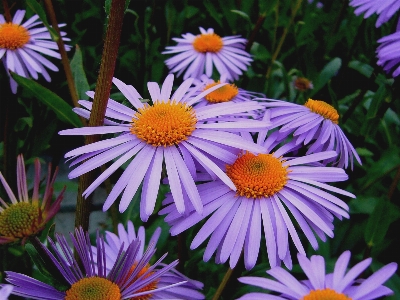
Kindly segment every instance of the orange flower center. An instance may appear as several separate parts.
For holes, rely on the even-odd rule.
[[[18,203],[9,205],[9,207],[3,210],[0,214],[0,236],[10,237],[15,238],[21,238],[28,237],[36,233],[39,229],[39,210],[37,206],[27,202],[18,202]]]
[[[227,102],[233,99],[238,93],[239,92],[237,87],[233,84],[227,84],[217,89],[205,96],[205,98],[208,102],[212,103],[216,103]],[[206,90],[215,86],[216,85],[220,84],[220,81],[219,81],[207,85],[204,90]]]
[[[249,198],[255,198],[268,197],[280,191],[286,184],[288,177],[287,167],[282,166],[282,161],[271,154],[258,154],[257,156],[251,153],[246,153],[243,155],[239,156],[233,164],[226,167],[228,175],[235,185],[237,189],[237,195]]]
[[[4,23],[0,25],[0,48],[3,48],[7,49],[14,50],[18,48],[22,48],[30,39],[30,35],[27,29],[22,26],[12,23]]]
[[[195,129],[197,121],[194,111],[192,107],[182,103],[169,100],[166,102],[158,102],[151,106],[148,105],[138,110],[132,119],[132,125],[130,129],[131,133],[135,135],[149,144],[155,146],[169,146],[180,143],[182,141],[187,139]]]
[[[217,53],[218,52],[222,49],[223,45],[223,41],[221,37],[214,33],[210,33],[212,34],[203,34],[199,35],[194,39],[193,44],[194,49],[198,52],[204,53],[209,52]]]
[[[304,296],[301,300],[351,300],[351,298],[341,293],[338,293],[332,289],[326,288],[327,289],[319,290],[312,290],[308,295]]]
[[[117,300],[121,299],[121,295],[119,287],[114,283],[107,279],[100,277],[90,277],[81,279],[73,284],[70,289],[66,291],[66,295],[65,300]]]
[[[313,112],[319,114],[325,118],[330,120],[334,123],[338,125],[339,115],[337,111],[334,107],[323,101],[317,100],[308,99],[308,101],[303,105],[308,108]]]
[[[144,275],[148,270],[150,266],[148,263],[146,266],[142,268],[136,276],[132,279],[131,278],[130,284],[134,283],[137,280],[141,277],[144,276],[144,278],[147,278],[153,274],[155,272],[150,272],[145,275]],[[147,291],[151,291],[157,288],[158,280],[159,279],[156,280],[151,282],[147,285],[135,292],[138,293],[145,292]],[[150,293],[145,295],[129,298],[131,300],[147,300],[152,298],[152,294]],[[127,277],[128,278],[136,268],[137,264],[134,264],[131,269]]]

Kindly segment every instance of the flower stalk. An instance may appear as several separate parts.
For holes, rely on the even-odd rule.
[[[121,33],[124,14],[125,2],[124,0],[113,0],[111,6],[109,20],[107,27],[99,74],[96,85],[94,100],[88,126],[101,126],[103,123],[111,87],[120,40]],[[77,204],[75,222],[75,228],[81,226],[84,231],[88,231],[91,202],[91,197],[85,200],[82,194],[94,179],[94,172],[92,171],[80,176],[79,182]],[[95,142],[99,140],[99,136],[90,135],[85,137],[85,144],[87,145]]]

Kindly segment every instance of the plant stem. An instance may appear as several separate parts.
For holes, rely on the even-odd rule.
[[[266,77],[267,81],[269,79],[272,69],[273,65],[279,54],[285,40],[288,33],[289,29],[294,21],[294,19],[301,5],[302,1],[303,0],[297,0],[297,1],[295,5],[293,9],[292,7],[292,12],[290,20],[284,30],[277,47],[274,52],[272,56],[271,61],[267,70]]]
[[[7,0],[3,0],[2,3],[3,1],[4,15],[6,22],[11,22],[12,20],[11,14],[10,11]]]
[[[397,185],[400,179],[400,166],[398,166],[397,169],[397,171],[392,183],[389,189],[388,196],[389,202],[393,196],[394,193],[397,187]]]
[[[222,293],[223,292],[225,287],[229,281],[231,276],[233,272],[233,269],[229,268],[225,274],[217,290],[212,299],[212,300],[216,300],[220,299],[220,297]]]
[[[114,73],[116,60],[120,41],[125,5],[125,0],[112,0],[109,18],[106,33],[99,74],[96,85],[95,94],[88,126],[99,126],[103,125],[105,113],[112,83],[112,78]],[[78,192],[77,205],[75,221],[75,227],[81,226],[85,232],[88,230],[91,204],[91,196],[88,200],[83,198],[82,193],[94,179],[94,173],[92,171],[80,176]],[[93,143],[100,140],[100,136],[88,135],[85,140],[86,145]]]
[[[58,39],[56,42],[61,56],[61,60],[64,70],[67,81],[68,86],[74,108],[79,106],[78,101],[78,95],[76,89],[75,84],[70,65],[63,40],[60,31],[52,3],[52,0],[45,0],[44,2],[46,9],[47,13],[53,28],[54,28],[58,35]],[[87,122],[84,120],[84,124]],[[85,120],[83,118],[80,119]]]
[[[255,40],[255,38],[262,25],[263,24],[266,17],[266,13],[262,13],[264,14],[260,14],[254,27],[247,42],[245,49],[248,53],[249,52]]]

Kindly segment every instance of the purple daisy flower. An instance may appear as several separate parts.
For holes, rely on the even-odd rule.
[[[154,105],[145,104],[140,101],[141,97],[135,89],[114,78],[113,82],[131,103],[136,110],[109,99],[104,126],[79,128],[61,131],[60,135],[86,135],[112,133],[119,133],[116,137],[81,147],[67,153],[65,157],[76,158],[72,165],[87,160],[68,174],[70,178],[75,178],[110,161],[115,161],[84,191],[83,196],[87,196],[123,164],[131,159],[129,165],[118,180],[104,203],[103,210],[107,210],[122,192],[122,197],[119,208],[121,212],[125,211],[143,180],[140,210],[141,219],[145,222],[153,212],[159,188],[164,159],[171,190],[179,213],[186,211],[183,196],[187,194],[196,211],[201,213],[203,206],[195,184],[197,178],[195,161],[204,167],[213,178],[219,178],[234,189],[233,183],[211,158],[226,162],[232,155],[224,148],[228,147],[257,152],[264,151],[263,147],[247,141],[235,133],[242,131],[254,131],[265,129],[269,122],[239,118],[231,120],[222,117],[255,109],[261,109],[262,105],[255,102],[244,106],[239,103],[221,103],[197,109],[194,105],[203,97],[222,85],[217,85],[193,97],[186,93],[192,84],[193,79],[185,80],[171,97],[174,76],[170,74],[165,80],[160,91],[158,84],[154,82],[148,82],[148,88]],[[87,109],[74,109],[79,114],[88,118],[93,103],[87,101],[78,102]],[[209,122],[217,116],[221,122]],[[94,97],[90,91],[89,96]]]
[[[263,97],[263,94],[249,91],[239,88],[234,84],[228,82],[226,74],[223,74],[218,81],[215,81],[204,74],[200,76],[200,80],[196,84],[195,89],[197,89],[197,92],[193,94],[196,95],[221,83],[226,83],[226,84],[217,89],[201,98],[197,104],[196,102],[196,107],[200,107],[208,105],[212,105],[216,103],[231,102],[237,103],[238,102],[246,102],[253,101],[253,99]]]
[[[41,177],[41,169],[39,159],[35,159],[35,172],[32,196],[29,198],[28,191],[27,179],[23,155],[17,156],[17,179],[18,199],[14,194],[0,171],[0,180],[11,202],[7,203],[0,197],[0,244],[4,244],[14,242],[21,242],[23,245],[27,239],[40,233],[46,225],[56,214],[59,210],[65,188],[52,204],[53,191],[53,187],[57,174],[57,169],[51,177],[51,165],[49,165],[46,185],[44,193],[41,198],[39,192]]]
[[[166,254],[161,257],[155,264],[149,265],[156,251],[154,247],[149,248],[139,257],[141,241],[137,239],[129,244],[126,250],[121,246],[118,252],[117,259],[111,267],[110,272],[106,257],[104,239],[97,234],[95,254],[90,244],[89,234],[81,229],[75,229],[75,234],[70,234],[71,240],[83,266],[83,270],[81,270],[77,261],[64,236],[56,234],[56,243],[48,238],[52,251],[48,250],[42,243],[41,246],[65,280],[67,286],[65,291],[58,290],[54,287],[25,275],[6,270],[6,280],[14,286],[12,294],[35,299],[63,300],[86,299],[89,293],[92,299],[104,300],[113,299],[148,299],[160,299],[159,295],[167,289],[184,284],[185,280],[172,280],[168,283],[164,282],[163,286],[158,285],[159,279],[177,265],[177,260],[168,265],[160,265]]]
[[[400,75],[400,57],[399,53],[400,41],[400,28],[398,28],[398,31],[382,38],[377,41],[381,45],[377,49],[377,56],[378,60],[377,64],[382,67],[388,73],[392,72],[392,77],[396,77]]]
[[[364,300],[378,299],[379,297],[391,295],[393,291],[383,285],[394,273],[397,268],[397,263],[391,263],[383,267],[366,279],[356,279],[371,263],[373,259],[369,258],[362,261],[347,271],[348,266],[351,254],[350,251],[345,251],[336,261],[333,273],[325,274],[325,262],[323,257],[318,255],[314,255],[309,259],[302,254],[298,254],[299,263],[301,267],[308,279],[299,281],[283,268],[279,267],[273,268],[266,272],[277,280],[257,277],[242,277],[237,280],[243,283],[259,287],[274,292],[279,293],[279,296],[259,292],[255,293],[249,293],[238,299],[243,300],[251,300],[286,299],[295,300],[300,299],[309,300],[313,299]]]
[[[306,145],[310,144],[307,154],[333,150],[338,153],[338,159],[333,158],[324,162],[327,163],[331,162],[336,166],[342,168],[346,168],[350,165],[353,170],[353,158],[355,158],[361,166],[361,161],[356,151],[339,126],[339,115],[336,109],[324,101],[309,99],[304,105],[300,105],[284,101],[271,99],[266,99],[265,107],[270,108],[270,119],[272,124],[271,128],[280,127],[279,131],[280,139],[284,139],[292,133],[298,145],[302,144]]]
[[[0,56],[8,74],[8,70],[12,71],[19,75],[27,78],[31,77],[37,80],[39,72],[49,83],[51,79],[46,69],[47,68],[53,71],[58,71],[58,67],[56,66],[46,58],[42,56],[42,54],[56,58],[61,59],[60,53],[53,50],[58,50],[57,43],[53,41],[48,30],[41,21],[37,21],[39,16],[35,15],[28,19],[25,23],[21,24],[26,12],[25,10],[17,10],[11,22],[6,22],[4,16],[0,14]],[[13,94],[17,92],[17,84],[10,76],[10,83]],[[60,32],[61,36],[64,41],[71,41],[65,37],[66,32]],[[70,50],[70,46],[65,46],[66,50]],[[60,28],[66,24],[59,24]]]
[[[165,61],[172,74],[178,72],[179,77],[185,70],[184,79],[191,77],[197,78],[204,74],[211,78],[214,66],[220,74],[226,74],[228,80],[237,80],[242,73],[242,71],[246,71],[248,66],[252,60],[251,55],[244,50],[247,40],[238,36],[233,36],[221,37],[214,33],[214,29],[210,28],[206,31],[203,27],[199,27],[201,34],[195,35],[188,33],[182,35],[182,38],[172,38],[179,43],[175,46],[170,46],[161,54],[176,54]]]
[[[342,168],[320,166],[317,162],[337,155],[334,151],[312,154],[303,157],[287,158],[282,157],[295,146],[294,142],[285,145],[272,152],[276,134],[272,134],[265,142],[260,142],[270,154],[243,153],[226,166],[226,172],[236,186],[235,191],[220,180],[197,185],[204,204],[203,214],[197,214],[189,202],[187,213],[179,214],[174,206],[172,197],[168,194],[163,204],[167,206],[158,213],[162,215],[167,214],[165,221],[171,226],[170,233],[176,235],[204,220],[210,215],[192,241],[190,248],[195,249],[209,237],[210,239],[205,250],[203,258],[207,262],[216,250],[216,263],[224,263],[230,258],[229,264],[231,268],[235,267],[243,249],[246,269],[251,269],[256,264],[261,240],[261,226],[264,230],[270,267],[278,266],[282,260],[288,268],[292,267],[288,243],[290,235],[298,251],[306,254],[292,219],[296,220],[299,227],[315,250],[319,247],[314,233],[325,242],[326,236],[333,237],[333,221],[335,216],[340,219],[343,217],[348,218],[348,205],[329,192],[333,192],[355,198],[353,194],[327,184],[325,182],[336,182],[346,180],[348,177]]]
[[[379,16],[376,22],[376,27],[380,27],[384,23],[388,21],[400,8],[400,0],[379,0],[381,1],[373,0],[351,0],[349,5],[356,8],[354,12],[357,16],[364,13],[364,18],[368,18],[375,13]]]
[[[112,266],[118,259],[120,249],[126,251],[129,245],[136,240],[140,240],[140,247],[137,254],[137,260],[140,260],[145,252],[151,251],[155,248],[161,232],[161,228],[158,227],[154,232],[148,243],[148,248],[144,252],[145,242],[145,230],[143,226],[140,226],[137,233],[132,222],[128,220],[127,231],[122,224],[118,224],[118,235],[108,231],[105,232],[106,236],[105,246],[106,260],[108,266]],[[205,299],[204,295],[199,290],[203,289],[203,284],[201,282],[190,279],[173,268],[161,276],[156,284],[160,288],[169,285],[174,282],[179,282],[186,281],[186,283],[164,290],[157,294],[157,299]],[[160,264],[160,266],[165,266],[164,264]],[[97,254],[95,250],[93,254]],[[108,267],[108,271],[110,271],[110,267]]]
[[[4,285],[0,285],[0,300],[7,300],[9,295],[10,295],[13,289],[13,286],[8,284],[2,284]]]

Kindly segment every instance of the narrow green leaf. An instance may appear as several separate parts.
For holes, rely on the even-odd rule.
[[[83,66],[82,55],[80,48],[77,44],[76,46],[76,50],[70,64],[71,65],[71,69],[74,79],[76,89],[79,99],[87,100],[89,98],[86,94],[87,90],[88,92],[90,88]]]
[[[47,21],[46,14],[41,5],[35,0],[26,0],[26,2],[31,9],[38,15],[40,19],[48,30],[49,30],[51,36],[54,41],[57,41],[59,38],[59,36],[57,32],[51,27]]]
[[[400,212],[399,208],[383,198],[381,198],[369,218],[365,230],[365,236],[364,234],[365,242],[371,247],[377,245],[383,242],[384,238],[389,227],[392,222],[400,218]]]
[[[340,58],[336,57],[338,58],[335,58],[326,65],[325,66],[322,70],[319,76],[313,83],[314,87],[310,94],[310,98],[314,95],[326,85],[333,76],[335,76],[341,67],[342,62]]]
[[[250,23],[251,23],[251,20],[249,16],[245,12],[238,10],[232,10],[230,11],[236,14],[237,14],[242,17],[247,21]]]
[[[349,61],[348,67],[353,69],[357,71],[369,79],[373,72],[373,67],[368,64],[363,63],[357,60],[355,60],[350,62]]]
[[[221,22],[221,17],[217,11],[217,10],[213,4],[210,0],[207,0],[203,2],[203,3],[206,8],[208,12],[211,16],[218,24],[221,27],[223,27],[222,20]]]
[[[14,73],[12,73],[12,76],[17,83],[30,91],[35,97],[54,111],[58,118],[60,120],[66,123],[68,123],[76,127],[81,127],[82,124],[78,116],[72,111],[72,107],[68,104],[61,98],[51,91],[34,81],[30,79],[25,78]]]

